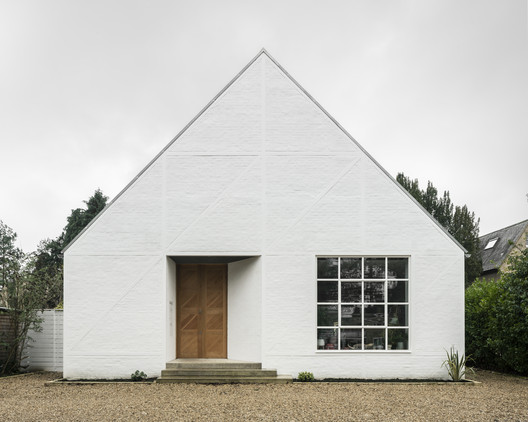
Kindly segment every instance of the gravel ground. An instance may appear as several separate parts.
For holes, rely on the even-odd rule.
[[[457,385],[405,385],[338,383],[297,383],[286,385],[234,385],[154,384],[69,385],[45,386],[44,381],[60,378],[60,373],[36,373],[20,377],[0,378],[0,421],[130,421],[143,420],[156,421],[195,420],[218,421],[346,421],[362,420],[407,421],[528,421],[528,379],[481,371],[471,377],[483,383],[479,386]]]

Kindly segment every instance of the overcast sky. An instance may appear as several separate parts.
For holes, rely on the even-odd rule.
[[[430,179],[439,190],[449,190],[455,204],[466,204],[480,219],[481,235],[528,218],[528,37],[526,0],[416,1],[377,0],[347,1],[146,1],[0,0],[0,219],[19,234],[18,245],[28,252],[35,249],[40,240],[59,236],[72,209],[82,206],[97,187],[112,199],[263,47],[391,174],[402,171],[425,186]]]

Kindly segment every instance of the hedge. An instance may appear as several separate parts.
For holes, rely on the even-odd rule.
[[[475,365],[482,368],[511,372],[528,375],[528,248],[509,258],[509,271],[502,274],[499,280],[495,281],[478,280],[466,289],[465,303],[466,319],[466,354],[470,355]]]

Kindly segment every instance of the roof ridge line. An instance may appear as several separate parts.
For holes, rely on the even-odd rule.
[[[479,238],[483,238],[487,236],[492,235],[512,227],[515,226],[520,225],[523,223],[528,223],[528,219],[524,220],[520,221],[522,222],[515,223],[497,230],[490,232],[487,233],[481,236],[479,236]]]

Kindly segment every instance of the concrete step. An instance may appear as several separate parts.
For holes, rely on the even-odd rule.
[[[249,383],[262,383],[283,384],[292,382],[292,376],[276,375],[278,376],[266,377],[236,377],[228,376],[224,377],[212,376],[211,377],[205,376],[195,376],[191,377],[185,376],[170,377],[170,378],[161,377],[156,380],[156,383],[188,383],[211,384]]]
[[[225,359],[176,359],[166,364],[166,369],[162,371],[161,375],[156,382],[161,383],[197,383],[216,384],[239,383],[287,383],[292,382],[292,376],[287,376],[277,375],[276,370],[270,369],[262,369],[261,363],[255,362],[240,361]]]
[[[217,376],[224,377],[228,376],[237,377],[270,377],[277,376],[276,370],[256,369],[215,369],[204,367],[205,368],[182,369],[170,369],[162,370],[161,375],[162,378],[176,376]]]
[[[166,369],[205,369],[203,368],[212,369],[262,369],[261,363],[223,359],[176,359],[166,363]]]

